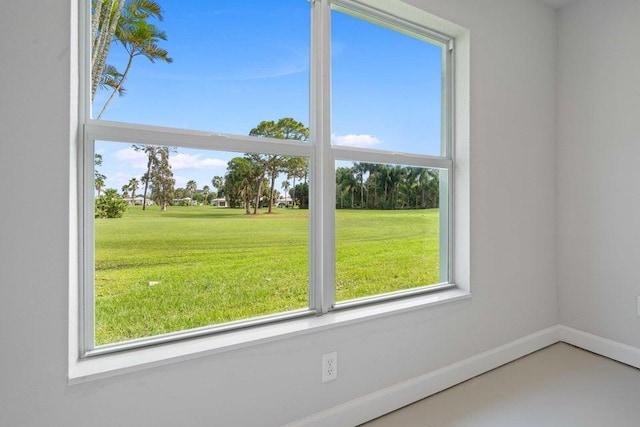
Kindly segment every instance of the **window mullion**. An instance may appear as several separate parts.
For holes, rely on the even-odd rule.
[[[311,92],[311,117],[310,122],[311,139],[314,145],[314,153],[311,174],[312,179],[311,192],[313,203],[311,213],[310,306],[321,313],[326,313],[333,305],[335,298],[334,284],[335,258],[334,227],[334,208],[331,195],[334,181],[330,140],[331,127],[330,122],[330,18],[331,6],[329,0],[319,0],[312,3]]]

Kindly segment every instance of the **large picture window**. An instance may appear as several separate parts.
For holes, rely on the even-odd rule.
[[[81,113],[81,181],[82,187],[80,331],[81,356],[90,356],[185,338],[249,328],[434,292],[453,286],[453,40],[446,35],[371,6],[365,0],[283,0],[278,2],[223,0],[212,2],[180,1],[86,0]]]

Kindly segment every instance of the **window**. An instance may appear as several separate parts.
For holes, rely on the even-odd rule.
[[[85,1],[86,37],[81,116],[82,132],[82,181],[80,355],[90,356],[189,337],[248,328],[428,293],[453,287],[454,150],[453,145],[453,38],[358,1],[285,0],[274,2],[224,0],[206,3],[157,1],[160,9],[145,9],[146,2],[127,1],[118,18],[106,0],[101,11],[90,9],[97,3]],[[117,23],[112,43],[104,40],[110,19]]]

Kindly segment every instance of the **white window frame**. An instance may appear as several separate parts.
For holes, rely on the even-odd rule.
[[[156,365],[169,360],[193,358],[195,354],[208,354],[322,329],[469,297],[468,115],[469,43],[467,30],[400,2],[381,0],[312,0],[310,142],[301,142],[233,135],[97,120],[90,116],[88,60],[90,52],[87,34],[90,15],[90,1],[80,1],[79,64],[79,87],[78,179],[77,262],[79,272],[76,289],[70,291],[70,379],[76,380],[128,371],[142,365]],[[94,266],[93,259],[93,181],[94,141],[105,141],[176,146],[199,149],[304,156],[310,159],[312,184],[310,190],[309,309],[200,328],[94,348],[93,343]],[[330,77],[331,3],[337,9],[440,44],[446,52],[443,68],[446,73],[443,100],[443,156],[434,156],[396,153],[331,145],[330,101],[331,95]],[[446,200],[441,206],[441,237],[441,273],[448,279],[441,284],[343,302],[335,304],[335,163],[339,160],[408,165],[448,170],[448,179],[440,189]],[[454,49],[454,40],[462,42],[463,54]],[[454,186],[460,176],[463,182],[462,191]],[[459,223],[465,235],[453,234]],[[461,148],[453,142],[456,138],[465,142]],[[441,33],[427,28],[443,28]],[[230,330],[235,332],[226,334],[214,334]]]

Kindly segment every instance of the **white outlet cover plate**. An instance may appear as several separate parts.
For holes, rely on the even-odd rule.
[[[335,380],[338,374],[337,357],[337,352],[333,352],[331,353],[327,353],[322,355],[322,381],[323,383]]]

